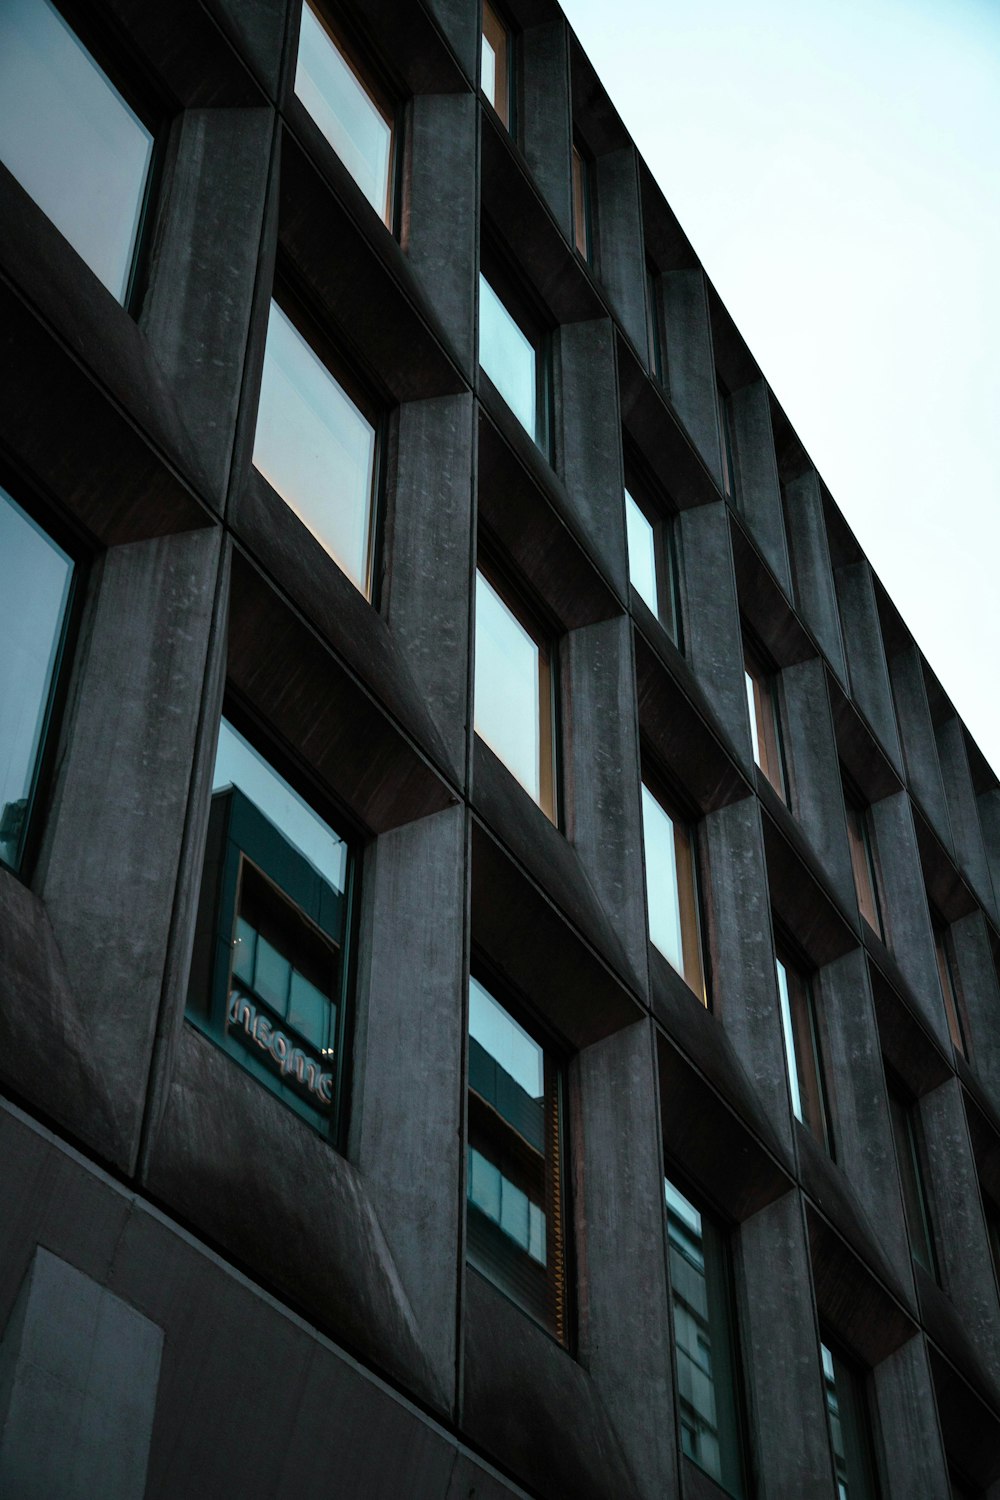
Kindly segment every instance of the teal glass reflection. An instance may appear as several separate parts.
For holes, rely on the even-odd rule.
[[[255,466],[364,595],[368,596],[375,457],[375,430],[278,305],[271,302],[253,456]]]
[[[653,613],[657,614],[659,609],[657,584],[654,528],[627,489],[624,491],[629,575],[630,581]]]
[[[388,224],[391,219],[390,175],[392,155],[392,127],[334,41],[333,37],[308,3],[304,3],[302,13],[294,90],[376,211]]]
[[[532,438],[539,441],[537,414],[537,356],[535,348],[499,298],[485,277],[480,274],[479,343],[479,362],[494,385]]]
[[[0,489],[0,860],[16,869],[20,865],[64,628],[73,570],[71,559],[30,519],[5,490]]]
[[[49,0],[5,0],[0,9],[0,159],[119,301],[125,301],[133,263],[154,142],[150,133]]]
[[[872,1467],[867,1418],[857,1376],[829,1348],[822,1344],[820,1348],[826,1400],[828,1426],[835,1473],[837,1500],[875,1500],[876,1490]]]
[[[476,590],[475,669],[475,729],[536,801],[541,801],[540,651],[539,646],[482,574],[477,571]]]
[[[721,1234],[669,1180],[665,1179],[675,1350],[682,1451],[736,1497],[744,1493],[736,1388],[735,1358],[726,1257]]]
[[[674,822],[647,787],[642,785],[642,813],[646,869],[649,934],[651,941],[678,972],[684,973],[683,937]]]
[[[347,865],[347,845],[228,721],[223,718],[220,727],[213,781],[213,793],[233,786],[243,793],[337,892],[342,893],[345,889]]]

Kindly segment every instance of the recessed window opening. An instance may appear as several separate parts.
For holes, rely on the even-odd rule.
[[[480,978],[469,978],[467,1222],[467,1254],[469,1262],[551,1332],[561,1342],[567,1342],[567,1282],[562,1129],[562,1073],[549,1050],[502,1004]]]
[[[543,451],[547,449],[549,429],[548,409],[549,391],[546,358],[547,343],[543,334],[511,310],[482,272],[479,279],[479,363],[520,423]]]
[[[18,871],[22,866],[51,717],[60,662],[63,652],[74,577],[74,563],[65,551],[0,487],[0,713],[0,862]]]
[[[554,719],[554,684],[549,650],[540,629],[496,574],[480,567],[476,580],[474,719],[475,732],[484,740],[550,818],[557,821]]]
[[[846,781],[844,788],[846,816],[852,867],[860,913],[878,937],[885,938],[875,855],[870,810],[864,807]]]
[[[572,147],[572,196],[574,239],[575,249],[589,263],[592,259],[592,217],[591,162],[575,142]]]
[[[878,1490],[875,1478],[870,1427],[862,1377],[823,1342],[820,1348],[830,1443],[837,1489],[837,1500],[877,1500]]]
[[[894,1082],[889,1088],[888,1097],[904,1210],[913,1258],[930,1276],[939,1279],[932,1229],[932,1222],[926,1185],[924,1163],[924,1146],[918,1104],[904,1096]]]
[[[650,941],[684,979],[702,1003],[707,1005],[693,829],[670,810],[644,782],[642,788],[642,812],[646,876],[648,925]]]
[[[289,306],[271,301],[253,454],[254,465],[367,599],[372,587],[377,444],[376,411],[352,383],[350,395],[343,374],[339,379],[319,355]]]
[[[624,495],[627,550],[630,582],[676,644],[680,644],[676,551],[672,518],[649,502],[639,475],[628,473]]]
[[[754,761],[778,794],[787,801],[787,786],[778,701],[777,673],[766,666],[761,655],[744,641],[745,681],[749,721]]]
[[[932,922],[938,971],[943,1000],[952,1044],[967,1059],[969,1055],[967,1034],[963,1019],[963,1008],[954,945],[950,930],[936,915],[932,914]]]
[[[483,0],[481,46],[480,88],[507,131],[512,128],[512,56],[511,33],[498,12],[487,0]]]
[[[121,302],[127,304],[135,268],[154,153],[154,134],[50,0],[7,0],[0,12],[0,159],[110,291]]]
[[[776,956],[776,975],[791,1104],[794,1115],[832,1155],[832,1143],[824,1085],[816,1015],[812,988],[806,975],[783,952]]]
[[[306,0],[302,8],[294,91],[383,221],[391,228],[393,215],[394,118],[389,105],[356,66],[346,46],[319,10]]]

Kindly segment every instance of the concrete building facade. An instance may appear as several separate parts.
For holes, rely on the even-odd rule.
[[[87,234],[111,212],[89,188],[70,223],[45,196],[57,158],[82,180],[90,128],[20,139],[0,62],[0,485],[10,526],[0,632],[43,664],[0,677],[12,744],[29,746],[0,829],[0,1493],[49,1500],[305,1496],[581,1500],[1000,1496],[1000,786],[888,598],[553,0],[322,0],[175,0],[165,8],[125,0],[13,0],[0,10],[0,47],[38,98],[34,25],[50,36],[60,100],[95,87],[139,156],[122,264],[102,261]],[[366,495],[354,565],[302,499],[290,413],[308,410]],[[220,717],[234,754],[341,861],[336,881],[241,775],[221,775]],[[536,673],[527,718],[504,688],[487,728],[489,650],[506,671],[516,639]],[[538,1065],[537,1128],[505,1101],[521,1066],[490,1053],[489,1023]],[[268,935],[292,987],[285,1011],[233,953]],[[15,542],[57,561],[43,637],[37,575],[13,564]],[[533,785],[506,746],[527,724]],[[290,1007],[308,991],[323,1039]],[[340,138],[347,97],[364,121]]]

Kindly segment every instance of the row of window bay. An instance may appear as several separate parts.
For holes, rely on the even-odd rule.
[[[347,842],[310,806],[236,723],[224,720],[220,732],[188,1014],[267,1088],[335,1142],[342,1137],[355,862]],[[128,306],[136,291],[157,151],[156,134],[49,0],[11,0],[0,25],[0,157],[114,296]],[[564,1343],[571,1342],[571,1248],[566,1214],[564,1061],[521,997],[508,994],[484,972],[471,976],[468,1015],[468,1260]],[[376,532],[379,408],[337,363],[291,291],[279,283],[271,303],[253,453],[253,464],[367,599],[372,596]],[[0,580],[7,647],[0,671],[0,859],[15,871],[28,869],[29,838],[73,602],[74,560],[9,493],[0,490]],[[683,1451],[735,1495],[746,1493],[746,1434],[726,1232],[670,1180],[665,1186]],[[483,557],[476,576],[474,729],[554,823],[560,821],[557,645],[540,622],[542,615],[498,561]],[[389,231],[394,226],[397,137],[392,106],[330,20],[308,2],[302,7],[294,90]],[[654,773],[641,788],[648,938],[705,1006],[712,1000],[704,948],[697,829]],[[479,367],[541,450],[549,445],[552,394],[544,336],[495,274],[479,278]],[[792,1112],[832,1154],[835,1147],[810,976],[790,955],[779,951],[775,980]],[[634,593],[680,646],[682,626],[669,506],[637,472],[622,495],[629,575]],[[877,1493],[857,1374],[825,1344],[820,1351],[834,1465],[841,1493],[856,1497]],[[793,802],[782,744],[780,676],[757,643],[745,647],[748,720],[755,762],[780,798]],[[918,1112],[900,1089],[892,1088],[889,1104],[913,1256],[934,1276],[936,1264]],[[514,126],[513,34],[498,8],[483,5],[481,88],[505,128]],[[884,936],[877,853],[867,810],[847,787],[847,822],[859,910],[874,932]],[[941,984],[953,1043],[969,1052],[955,958],[944,926],[934,924]],[[593,242],[589,164],[581,145],[573,145],[572,198],[576,249],[589,261]],[[719,391],[724,489],[731,494],[735,478],[724,392]],[[654,288],[648,300],[652,368],[663,369]]]

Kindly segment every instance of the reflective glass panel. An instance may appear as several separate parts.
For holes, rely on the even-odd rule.
[[[867,1418],[858,1379],[839,1357],[824,1345],[820,1345],[826,1400],[828,1427],[835,1474],[837,1500],[874,1500],[877,1493],[872,1468]]]
[[[510,129],[509,36],[507,29],[488,0],[484,0],[482,38],[480,84],[482,91],[505,126]]]
[[[741,1451],[736,1395],[734,1346],[727,1267],[722,1235],[669,1180],[665,1179],[676,1363],[682,1450],[734,1495],[743,1494]]]
[[[629,571],[630,581],[653,613],[657,614],[659,610],[656,569],[655,535],[653,526],[626,488],[625,493],[626,524]]]
[[[298,96],[370,202],[387,224],[391,222],[392,125],[385,112],[378,106],[312,7],[307,2],[302,9],[297,65],[294,89]]]
[[[543,738],[541,718],[542,704],[542,665],[540,647],[481,572],[477,572],[475,651],[475,730],[537,802],[543,802],[542,752]]]
[[[650,940],[704,1002],[706,998],[702,959],[697,890],[691,836],[687,828],[668,813],[644,784],[642,790],[642,812],[646,871],[648,923]]]
[[[535,348],[484,277],[480,275],[479,359],[482,366],[499,392],[531,436],[537,440],[537,358]]]
[[[918,1107],[905,1101],[894,1091],[890,1089],[888,1097],[905,1214],[913,1258],[933,1277],[938,1277],[926,1187],[924,1180]]]
[[[234,786],[248,798],[336,891],[343,892],[346,880],[347,845],[227,720],[221,720],[213,783],[213,793]]]
[[[367,598],[370,585],[370,553],[375,456],[375,430],[280,307],[271,302],[253,456],[255,466]]]
[[[16,869],[22,856],[29,809],[39,761],[70,590],[73,563],[6,493],[0,488],[0,859]]]
[[[48,0],[6,0],[0,8],[0,159],[117,299],[125,300],[131,274],[154,138]]]
[[[780,960],[776,960],[776,973],[783,1033],[786,1053],[787,1072],[793,1113],[799,1121],[803,1121],[804,1117],[799,1081],[799,1067],[797,1058],[789,992],[788,975],[784,965]]]

